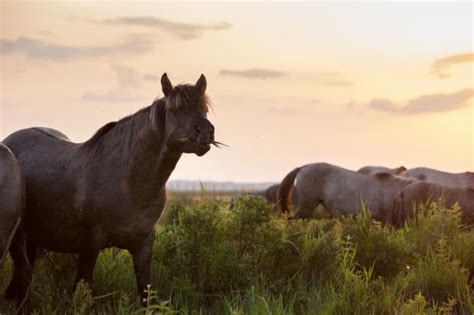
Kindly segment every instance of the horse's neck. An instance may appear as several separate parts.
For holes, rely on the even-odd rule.
[[[93,172],[89,175],[96,177],[98,173],[108,177],[119,185],[123,191],[139,200],[143,202],[151,202],[157,198],[159,191],[163,188],[182,154],[171,151],[166,146],[163,131],[161,133],[154,130],[149,126],[141,126],[137,123],[121,127],[117,126],[110,130],[99,142],[95,150],[88,151],[88,157],[85,164],[85,168]],[[97,163],[93,171],[88,164],[90,163]]]
[[[137,144],[130,157],[127,174],[127,180],[129,184],[131,193],[140,197],[141,200],[151,200],[157,197],[157,192],[163,188],[177,164],[182,153],[169,150],[165,144],[161,135],[152,134],[147,136],[138,144]]]

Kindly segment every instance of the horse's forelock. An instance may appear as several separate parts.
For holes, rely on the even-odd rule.
[[[209,106],[209,100],[205,93],[202,93],[196,90],[195,86],[186,84],[175,86],[172,91],[166,98],[166,105],[167,109],[173,110],[177,110],[181,108],[188,107],[196,107],[204,112],[208,112]]]

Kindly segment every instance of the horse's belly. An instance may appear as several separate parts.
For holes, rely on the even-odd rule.
[[[48,215],[43,217],[27,212],[24,217],[22,227],[28,239],[38,247],[53,251],[62,252],[67,252],[71,253],[79,251],[81,246],[81,236],[82,232],[79,226],[74,224],[70,221],[62,220],[62,217]]]

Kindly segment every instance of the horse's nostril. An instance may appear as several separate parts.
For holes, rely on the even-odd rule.
[[[201,134],[201,127],[200,129],[199,125],[196,124],[194,127],[195,132],[199,134],[200,132]]]

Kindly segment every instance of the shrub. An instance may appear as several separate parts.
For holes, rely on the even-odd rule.
[[[438,305],[456,305],[459,309],[467,311],[471,307],[467,303],[467,298],[471,295],[468,284],[467,270],[461,266],[459,260],[453,258],[450,249],[445,241],[441,239],[437,241],[437,246],[433,249],[429,249],[425,257],[417,262],[417,264],[407,276],[407,282],[405,290],[405,295],[411,298],[420,292],[428,301]]]
[[[354,218],[352,216],[341,218],[339,227],[342,238],[350,237],[351,242],[355,245],[356,251],[354,260],[358,268],[367,270],[372,269],[375,276],[392,277],[404,269],[408,261],[408,254],[403,242],[398,237],[391,226],[384,226],[372,219],[369,212],[363,211]]]
[[[76,291],[72,293],[72,284],[76,269],[77,257],[73,255],[46,253],[40,256],[35,266],[31,302],[34,312],[41,314],[70,314],[74,313],[101,314],[159,313],[249,314],[429,314],[474,313],[473,282],[469,283],[474,263],[474,230],[468,230],[459,223],[459,212],[455,209],[445,209],[436,204],[430,205],[428,211],[418,213],[413,223],[397,230],[374,221],[365,211],[354,218],[310,220],[289,220],[283,216],[272,216],[272,207],[262,198],[249,196],[237,197],[230,203],[224,199],[192,195],[182,203],[176,200],[169,205],[157,229],[152,265],[153,285],[149,288],[146,308],[142,307],[136,292],[136,285],[131,256],[127,251],[112,248],[101,251],[95,269],[96,283],[90,287],[81,283]],[[12,270],[9,258],[0,274],[0,290],[7,286]],[[14,314],[14,305],[3,301],[0,296],[0,314]]]

